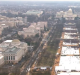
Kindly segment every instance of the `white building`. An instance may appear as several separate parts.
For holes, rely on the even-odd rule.
[[[31,26],[27,28],[23,28],[23,31],[19,31],[18,34],[20,35],[24,35],[22,36],[26,37],[34,36],[39,33],[39,31],[34,27],[36,26]]]
[[[77,14],[73,14],[72,9],[67,10],[69,11],[63,12],[64,11],[57,12],[56,17],[57,18],[62,18],[63,17],[67,20],[74,20],[75,17],[77,17]]]
[[[60,60],[59,66],[56,66],[55,68],[56,74],[59,70],[61,72],[62,71],[71,72],[73,70],[77,70],[75,71],[79,70],[80,72],[80,57],[78,56],[62,56],[61,55]],[[74,60],[75,60],[75,61],[74,62]]]
[[[20,49],[22,48],[12,47],[14,48],[9,48],[4,52],[3,53],[5,62],[14,63],[18,63],[21,59],[24,53],[24,50]]]
[[[18,31],[18,35],[23,35],[24,37],[25,38],[29,36],[30,37],[31,36],[35,36],[36,34],[40,34],[40,32],[44,30],[44,25],[47,29],[47,22],[40,22],[36,23],[31,23],[31,25],[27,28],[23,28],[23,31]]]
[[[4,57],[0,52],[0,66],[4,64]]]
[[[22,42],[21,42],[17,39],[13,39],[15,40],[7,40],[1,43],[0,46],[0,53],[1,51],[4,56],[5,62],[16,63],[18,63],[21,59],[24,55],[25,56],[28,50],[28,45],[26,43]]]
[[[68,46],[63,46],[62,48],[61,55],[79,55],[80,53],[79,52],[79,48],[76,47],[76,48]]]
[[[43,11],[35,10],[30,10],[25,13],[23,14],[28,15],[35,15],[39,17],[40,17],[41,14],[43,14]]]
[[[44,30],[44,25],[47,29],[47,22],[38,22],[37,25],[38,28],[39,26],[40,30]]]

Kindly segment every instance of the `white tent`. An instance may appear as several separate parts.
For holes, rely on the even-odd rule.
[[[80,75],[80,72],[73,72],[69,73],[60,73],[56,75]]]
[[[56,66],[55,68],[55,72],[56,71],[60,70],[58,71],[64,71],[65,70],[64,66]]]
[[[67,35],[74,34],[78,34],[76,33],[69,33],[65,32],[65,34],[69,34]]]
[[[62,48],[61,55],[72,55],[70,54],[75,55],[79,55],[79,48],[75,48],[64,46]]]
[[[64,39],[77,39],[77,37],[73,37],[68,34],[65,34],[64,37]]]
[[[62,56],[61,55],[60,60],[59,66],[65,66],[65,67],[70,65],[74,65],[72,66],[76,65],[80,65],[80,57],[78,56]],[[74,60],[75,60],[75,61],[74,62]]]
[[[77,30],[77,28],[66,28],[63,30]]]
[[[74,43],[68,42],[70,43],[64,42],[63,41],[63,45],[78,45],[78,43]]]

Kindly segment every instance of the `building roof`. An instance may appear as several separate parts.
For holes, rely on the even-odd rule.
[[[79,55],[79,48],[75,47],[77,48],[67,46],[63,46],[62,48],[61,55]]]
[[[19,43],[21,42],[17,39],[15,39],[11,42],[15,42]]]
[[[12,55],[12,53],[16,54],[20,49],[21,48],[13,47],[11,48],[7,48],[7,50],[3,53],[11,53]]]
[[[64,34],[64,39],[78,39],[77,36],[72,36],[68,34],[66,34],[65,36]]]
[[[46,67],[41,67],[41,69],[43,69],[44,70],[48,68]]]
[[[33,11],[27,11],[26,14],[32,14],[36,15],[41,13],[41,11],[31,10]]]
[[[0,25],[4,25],[6,24],[2,24]]]
[[[7,41],[3,41],[6,42],[12,42],[12,40],[5,40]]]
[[[68,73],[64,72],[66,73],[60,73],[56,75],[80,75],[80,72],[72,72]]]
[[[78,45],[78,43],[74,43],[68,42],[63,42],[63,45]]]
[[[70,68],[70,65],[71,67],[73,66],[74,67],[75,66],[76,67],[78,65],[80,66],[80,59],[79,56],[62,56],[60,57],[60,63],[59,63],[59,66],[64,66],[65,68],[68,67],[68,69],[72,69],[72,68]],[[74,61],[74,60],[76,60]],[[65,62],[66,61],[66,62]],[[72,65],[72,66],[71,66]]]
[[[71,27],[67,28],[67,27],[63,29],[65,30],[77,30],[77,28],[69,28]]]

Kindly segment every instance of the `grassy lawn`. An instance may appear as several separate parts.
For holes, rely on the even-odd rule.
[[[55,58],[55,53],[56,55],[57,50],[53,49],[55,48],[53,47],[48,46],[46,50],[42,53],[42,56],[40,60],[39,58],[39,61],[37,65],[38,66],[52,66]]]
[[[36,72],[38,73],[31,73],[31,75],[51,75],[50,72],[46,72],[42,73],[40,72]]]
[[[8,75],[8,73],[0,73],[0,75]]]

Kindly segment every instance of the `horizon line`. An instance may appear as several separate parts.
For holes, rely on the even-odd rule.
[[[42,2],[40,1],[44,2],[49,1],[47,2],[53,1],[51,2],[66,2],[64,1],[71,2],[80,2],[80,0],[76,1],[78,0],[74,1],[76,0],[69,1],[71,0],[64,0],[66,1],[62,0],[53,0],[55,1],[51,0],[48,0],[50,1],[46,0],[45,1],[43,0],[33,0],[35,1],[31,0],[0,0],[1,1],[25,1],[32,2],[30,1],[36,2],[34,1],[38,2],[38,1]]]

